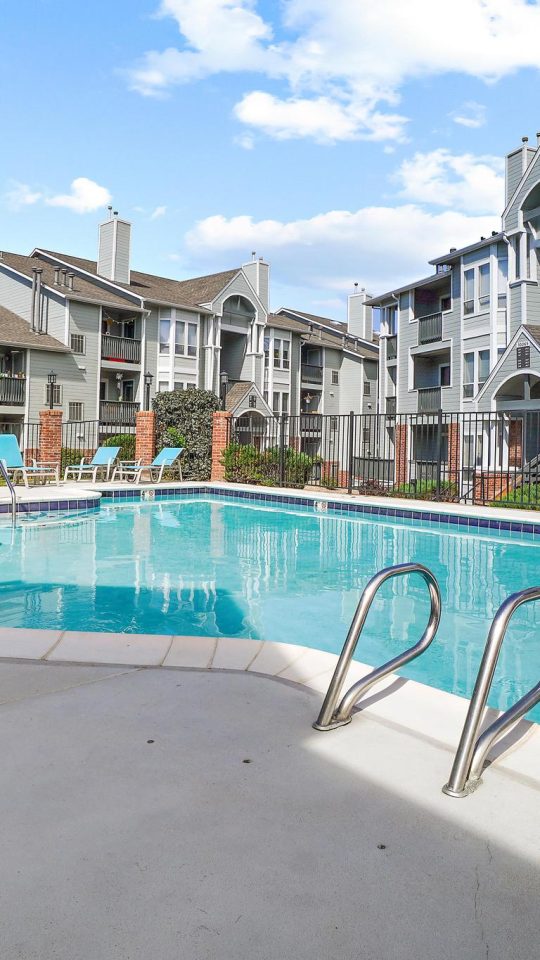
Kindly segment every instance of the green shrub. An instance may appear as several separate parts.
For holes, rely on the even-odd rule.
[[[419,479],[419,480],[397,485],[393,487],[389,492],[391,496],[416,499],[429,500],[453,500],[457,497],[458,491],[456,483],[449,481],[441,481],[439,487],[439,496],[437,496],[437,484],[435,480],[425,480]]]
[[[161,438],[164,446],[167,447],[177,448],[179,447],[186,448],[186,442],[184,437],[181,433],[179,429],[173,426],[169,426],[163,432]]]
[[[497,499],[491,502],[489,506],[498,507],[520,509],[540,509],[540,484],[528,483],[517,487],[507,492]]]
[[[154,399],[153,406],[157,416],[157,434],[158,450],[164,446],[185,446],[187,455],[183,461],[183,474],[185,479],[208,480],[211,474],[212,429],[213,413],[220,408],[220,402],[217,396],[210,391],[195,389],[159,393]],[[172,436],[183,440],[183,443],[169,442]],[[171,428],[175,431],[174,435],[170,434]]]
[[[80,464],[81,460],[85,455],[84,449],[82,452],[79,448],[61,447],[61,475],[63,476],[66,467]]]
[[[117,434],[109,437],[103,441],[103,446],[119,446],[120,450],[117,458],[124,461],[135,460],[136,439],[135,434]]]
[[[258,451],[255,446],[247,444],[231,443],[222,454],[222,462],[225,468],[225,479],[231,482],[259,484],[270,486],[278,486],[281,482],[281,461],[279,447]],[[309,474],[314,465],[320,462],[320,457],[313,457],[290,448],[283,450],[283,481],[285,486],[304,487],[309,478]]]

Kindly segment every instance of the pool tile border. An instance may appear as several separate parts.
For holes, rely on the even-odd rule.
[[[540,523],[473,516],[461,515],[427,509],[421,510],[410,507],[389,506],[378,504],[321,498],[314,494],[310,496],[268,492],[262,489],[253,492],[245,489],[234,490],[209,484],[198,486],[152,488],[152,498],[148,498],[149,490],[139,489],[102,490],[102,497],[105,504],[111,501],[138,502],[153,502],[171,499],[186,498],[203,494],[225,500],[235,499],[252,502],[311,508],[315,513],[331,511],[336,513],[372,517],[384,517],[389,519],[416,520],[453,527],[458,526],[472,531],[485,530],[526,534],[540,538]],[[317,504],[325,504],[321,512]]]
[[[91,494],[87,491],[84,491],[84,496],[79,498],[59,499],[54,498],[38,500],[16,500],[17,515],[32,514],[41,514],[45,513],[74,511],[81,512],[98,511],[100,507],[101,497],[101,493]],[[3,501],[0,505],[0,516],[11,514],[11,504]]]

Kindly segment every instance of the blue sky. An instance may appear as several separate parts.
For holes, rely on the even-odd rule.
[[[97,228],[110,196],[116,209],[133,222],[133,267],[180,278],[236,266],[255,250],[272,264],[272,306],[287,305],[343,319],[345,296],[356,281],[374,293],[428,272],[427,259],[498,227],[503,201],[502,156],[540,128],[538,53],[540,3],[523,0],[455,0],[451,7],[439,0],[285,0],[113,0],[74,5],[63,0],[0,0],[0,96],[3,124],[0,155],[0,248],[25,252],[37,245],[95,257]]]

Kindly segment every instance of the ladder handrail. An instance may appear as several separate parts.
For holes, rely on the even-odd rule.
[[[1,458],[0,460],[0,472],[10,492],[12,508],[12,525],[16,526],[16,491],[7,471],[5,463]]]
[[[510,620],[517,609],[523,604],[540,599],[540,585],[512,594],[501,604],[492,621],[461,736],[448,782],[442,789],[448,796],[460,798],[469,795],[481,782],[481,774],[487,754],[492,745],[516,722],[540,701],[540,682],[510,708],[499,716],[482,734],[478,736],[500,651]]]
[[[360,599],[319,715],[313,726],[316,730],[327,731],[350,722],[353,707],[361,696],[376,683],[425,651],[435,637],[441,617],[441,598],[439,586],[435,577],[428,568],[418,563],[403,563],[383,569],[373,576],[366,586]],[[431,603],[430,616],[425,630],[419,642],[374,670],[365,677],[353,685],[337,705],[350,663],[353,656],[368,613],[376,593],[387,580],[411,573],[419,573],[427,584]]]

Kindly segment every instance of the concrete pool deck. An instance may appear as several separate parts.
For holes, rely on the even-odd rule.
[[[406,683],[391,697],[370,706],[348,726],[324,735],[310,728],[322,695],[308,686],[244,671],[27,662],[0,662],[0,725],[3,735],[0,805],[2,827],[2,953],[8,958],[73,960],[346,960],[531,960],[538,954],[538,813],[539,785],[497,763],[487,772],[484,785],[467,800],[450,800],[440,792],[452,755],[429,719],[417,734],[395,708],[393,720],[377,712],[419,684]]]

